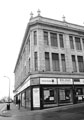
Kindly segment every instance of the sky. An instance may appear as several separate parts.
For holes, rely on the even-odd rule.
[[[34,15],[33,15],[34,17],[37,16],[37,12],[39,8],[41,12],[41,16],[58,20],[62,20],[63,14],[66,18],[66,21],[72,23],[84,26],[84,0],[0,0],[0,98],[4,97],[9,95],[9,78],[10,80],[10,96],[13,97],[14,83],[14,70],[15,66],[18,56],[22,42],[27,24],[29,22],[30,16],[31,11],[32,11]],[[4,77],[5,76],[7,77]]]

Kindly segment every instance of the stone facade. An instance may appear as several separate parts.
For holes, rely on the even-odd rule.
[[[84,59],[84,48],[82,39],[84,38],[84,27],[82,26],[77,25],[69,23],[65,21],[59,21],[47,18],[41,17],[42,16],[38,16],[33,18],[29,21],[22,44],[20,51],[15,68],[14,72],[15,74],[15,92],[23,83],[24,85],[25,80],[30,77],[36,80],[36,78],[43,77],[51,78],[52,77],[57,78],[61,77],[66,78],[79,78],[84,79],[84,72],[79,72],[79,69],[77,56],[83,56],[83,61]],[[52,64],[52,53],[58,53],[59,55],[60,71],[53,71]],[[57,35],[57,39],[58,47],[52,46],[51,47],[51,42],[50,33],[56,33]],[[50,71],[46,71],[45,66],[45,52],[47,52],[49,53],[50,67]],[[76,48],[75,37],[79,37],[81,42],[81,45],[82,49],[80,50],[76,50]],[[73,55],[75,55],[76,59],[77,72],[73,72],[72,58],[70,57]],[[63,72],[62,67],[61,54],[64,54],[65,56],[66,70],[67,71]],[[45,45],[44,42],[44,31],[48,32],[48,39],[49,45]],[[64,48],[62,48],[60,47],[59,34],[62,34],[63,36]],[[71,49],[70,46],[70,42],[69,37],[70,35],[73,36],[74,49]],[[37,59],[38,69],[39,70],[35,71],[35,61],[34,52],[37,52]],[[38,32],[37,33],[37,45],[34,45],[34,31]],[[34,83],[29,82],[32,84]],[[39,81],[39,79],[37,80]],[[37,83],[39,84],[39,82]]]

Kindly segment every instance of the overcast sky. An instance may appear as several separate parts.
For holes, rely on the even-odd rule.
[[[34,16],[37,16],[37,11],[39,8],[41,12],[41,16],[59,20],[63,20],[62,19],[63,14],[66,18],[66,21],[72,23],[78,24],[80,25],[84,25],[84,0],[0,0],[0,98],[8,95],[8,85],[9,79],[2,76],[6,76],[10,78],[11,84],[11,95],[12,97],[12,92],[14,88],[13,89],[14,83],[14,75],[13,73],[17,59],[20,49],[21,45],[24,35],[27,24],[29,22],[31,10],[33,12]]]

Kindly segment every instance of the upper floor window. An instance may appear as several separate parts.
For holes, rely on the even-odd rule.
[[[57,34],[55,33],[50,33],[51,45],[51,46],[55,46],[58,47],[57,36]]]
[[[63,48],[64,48],[64,43],[63,38],[63,34],[59,34],[59,35],[60,47]]]
[[[34,31],[34,45],[37,45],[37,31]]]
[[[84,72],[84,65],[83,60],[83,56],[77,56],[78,60],[79,72]]]
[[[61,54],[61,58],[62,66],[62,71],[65,72],[66,72],[66,63],[65,58],[65,54]]]
[[[45,52],[45,67],[46,71],[50,71],[50,61],[49,56],[49,52]]]
[[[77,68],[76,63],[75,55],[72,55],[72,62],[73,72],[77,72]]]
[[[28,61],[28,67],[29,65],[28,69],[28,72],[30,72],[30,57]]]
[[[70,48],[73,49],[74,49],[73,37],[74,36],[69,36],[70,44]]]
[[[82,38],[83,48],[84,50],[84,38]]]
[[[52,53],[52,65],[53,71],[59,71],[60,70],[59,63],[59,54],[57,53]]]
[[[81,46],[81,42],[79,37],[75,37],[76,49],[78,50],[82,50]]]
[[[35,71],[39,70],[38,69],[38,63],[37,52],[34,52],[34,59]]]
[[[45,45],[49,45],[48,38],[48,32],[45,32],[44,30],[44,43]]]

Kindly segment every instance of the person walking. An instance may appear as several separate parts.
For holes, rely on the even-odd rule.
[[[18,101],[18,109],[20,109],[20,98]]]

